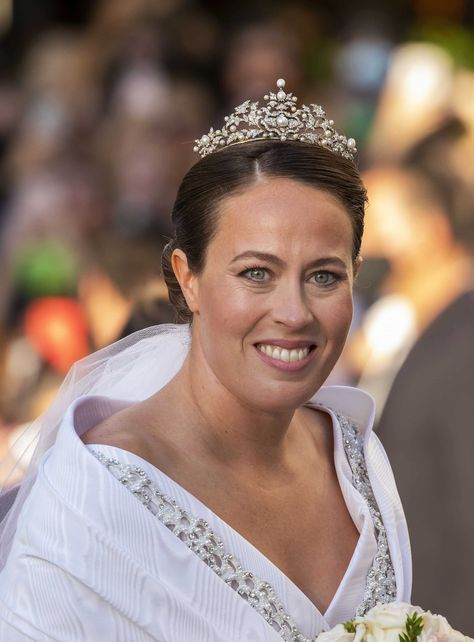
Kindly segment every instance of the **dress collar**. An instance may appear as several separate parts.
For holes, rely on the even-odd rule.
[[[310,399],[306,405],[311,406],[322,406],[346,417],[355,423],[366,441],[373,427],[375,414],[375,403],[372,397],[366,392],[353,387],[338,385],[321,387]],[[101,396],[81,397],[73,403],[66,414],[69,420],[73,418],[72,422],[79,436],[118,410],[136,402],[133,401],[124,401]],[[84,403],[87,399],[94,399],[93,403]]]
[[[337,413],[342,415],[351,420],[356,424],[360,433],[364,436],[365,442],[373,429],[375,413],[375,403],[373,398],[366,392],[357,388],[339,385],[332,385],[320,388],[316,394],[308,401],[306,405],[315,406],[322,406]]]

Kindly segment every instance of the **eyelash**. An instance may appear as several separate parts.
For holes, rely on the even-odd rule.
[[[245,278],[253,283],[267,283],[267,280],[261,280],[253,279],[246,275],[250,272],[254,270],[258,270],[270,275],[272,274],[269,269],[258,265],[252,265],[254,266],[249,266],[239,273],[239,276]],[[327,274],[331,276],[333,280],[327,284],[316,284],[324,288],[328,288],[335,284],[344,278],[339,274],[328,270],[320,270],[313,273],[310,278],[318,274]]]
[[[242,272],[239,273],[239,277],[240,276],[249,280],[249,281],[262,283],[267,282],[263,280],[261,281],[255,279],[251,279],[249,276],[245,276],[250,272],[256,270],[262,271],[268,274],[271,274],[270,270],[261,266],[255,265],[254,265],[246,267]]]

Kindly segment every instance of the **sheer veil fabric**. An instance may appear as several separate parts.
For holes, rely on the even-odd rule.
[[[59,426],[70,404],[77,398],[90,394],[134,401],[144,400],[169,382],[180,369],[189,350],[191,339],[190,325],[163,324],[141,330],[77,362],[71,369],[49,409],[26,429],[21,438],[28,445],[14,461],[7,458],[2,464],[3,468],[10,467],[11,471],[25,459],[31,458],[24,477],[17,489],[7,490],[8,479],[0,494],[0,514],[3,518],[0,524],[0,570],[5,566],[16,529],[16,523],[22,507],[35,481],[39,463],[43,455],[55,442]]]

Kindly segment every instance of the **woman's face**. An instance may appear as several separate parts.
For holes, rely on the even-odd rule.
[[[273,178],[264,180],[240,193],[228,197],[220,205],[217,232],[208,246],[204,270],[192,278],[190,295],[194,314],[192,355],[199,360],[203,387],[208,377],[251,408],[272,412],[294,409],[310,398],[325,381],[342,350],[352,317],[353,264],[352,259],[353,233],[349,216],[340,202],[329,194],[291,179]]]

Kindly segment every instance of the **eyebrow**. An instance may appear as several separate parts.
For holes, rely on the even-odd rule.
[[[273,254],[253,250],[249,250],[239,254],[232,259],[231,264],[243,259],[247,259],[252,258],[271,263],[281,268],[285,267],[286,265],[285,261]],[[321,266],[329,264],[335,264],[342,268],[347,269],[347,267],[343,260],[336,256],[320,257],[312,261],[308,264],[307,268],[321,267]]]

